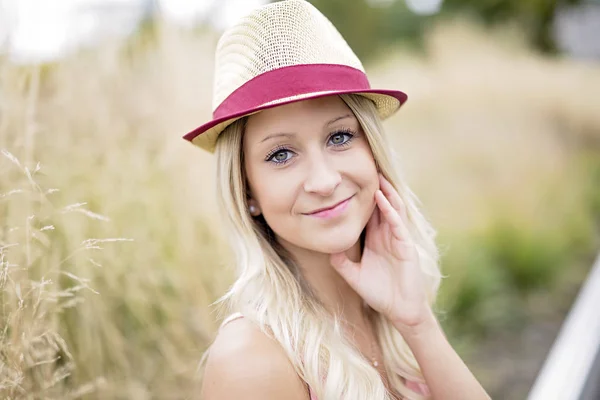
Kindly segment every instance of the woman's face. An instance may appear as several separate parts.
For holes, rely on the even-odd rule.
[[[247,122],[243,140],[244,164],[250,190],[249,201],[263,216],[282,244],[324,253],[334,253],[344,251],[355,245],[375,208],[374,195],[379,186],[376,166],[367,140],[356,118],[346,104],[337,96],[329,96],[275,107],[250,116]]]

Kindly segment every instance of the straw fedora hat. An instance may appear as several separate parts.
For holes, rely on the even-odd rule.
[[[218,136],[228,125],[239,119],[265,109],[297,101],[332,95],[354,93],[369,98],[375,103],[379,116],[383,119],[393,114],[408,98],[402,91],[372,89],[361,62],[331,22],[306,0],[283,0],[257,8],[224,33],[218,43],[216,51],[213,96],[213,119],[186,134],[183,138],[212,153]]]

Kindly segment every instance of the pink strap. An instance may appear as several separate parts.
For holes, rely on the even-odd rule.
[[[410,389],[416,393],[427,396],[430,396],[431,394],[427,385],[423,383],[421,383],[414,381],[406,381],[406,387]]]

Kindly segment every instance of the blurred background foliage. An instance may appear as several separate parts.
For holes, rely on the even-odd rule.
[[[177,399],[198,397],[196,366],[221,318],[209,307],[233,280],[233,267],[215,215],[214,168],[212,157],[183,141],[179,136],[210,117],[213,58],[218,33],[204,26],[186,30],[157,19],[148,21],[127,41],[110,41],[47,64],[18,65],[0,57],[0,282],[2,301],[0,312],[0,393],[3,398]],[[596,102],[600,87],[600,67],[596,61],[578,61],[552,51],[553,45],[545,43],[544,19],[557,2],[539,1],[445,2],[440,15],[425,17],[408,13],[404,2],[349,2],[317,0],[313,3],[329,16],[364,59],[373,86],[404,89],[410,100],[385,126],[397,152],[404,177],[422,201],[422,209],[438,230],[444,275],[436,310],[451,341],[494,399],[524,399],[600,246],[600,119]]]
[[[556,48],[552,35],[552,24],[557,8],[581,4],[583,0],[487,0],[475,1],[463,0],[425,1],[424,3],[440,3],[439,11],[433,14],[417,14],[402,0],[353,0],[351,7],[346,0],[311,0],[311,2],[329,18],[340,31],[361,59],[368,59],[377,55],[391,43],[401,40],[415,48],[419,48],[423,35],[430,24],[435,23],[441,19],[468,18],[491,27],[497,26],[516,25],[529,44],[545,52],[555,52]]]

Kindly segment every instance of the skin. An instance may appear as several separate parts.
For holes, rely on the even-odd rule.
[[[248,201],[256,216],[262,214],[281,244],[294,256],[307,280],[324,303],[332,312],[338,312],[349,325],[348,335],[365,356],[371,357],[371,343],[376,342],[363,302],[384,315],[403,336],[415,355],[434,399],[490,399],[447,341],[426,299],[418,254],[406,225],[408,219],[404,203],[391,184],[378,172],[367,140],[352,112],[340,98],[333,96],[293,103],[266,110],[249,117],[243,139],[244,165],[249,186]],[[212,346],[207,364],[202,392],[203,399],[308,399],[307,387],[297,374],[278,345],[243,318],[231,322],[222,328]],[[343,212],[334,218],[325,219],[310,215],[312,211],[334,205],[345,199],[349,199]],[[366,227],[365,245],[361,254],[359,237]],[[376,358],[383,359],[377,345]],[[380,369],[384,383],[386,379],[384,372]]]
[[[379,187],[377,170],[366,138],[352,112],[339,97],[325,97],[270,109],[250,117],[247,122],[243,145],[247,179],[250,190],[248,203],[262,214],[281,244],[295,256],[307,279],[324,302],[333,310],[345,309],[349,322],[365,326],[361,298],[330,265],[329,254],[347,252],[356,260],[360,257],[359,238],[375,208],[375,193]],[[350,197],[345,213],[338,218],[324,220],[307,214],[315,210],[334,205]]]
[[[294,253],[305,250],[315,253],[328,254],[346,251],[356,244],[375,207],[374,195],[378,187],[377,171],[370,148],[357,120],[339,97],[326,97],[309,101],[294,103],[262,112],[249,118],[244,137],[245,168],[250,189],[250,203],[257,206],[283,246]],[[312,211],[333,205],[352,196],[346,214],[343,218],[327,220],[306,215]],[[268,162],[265,157],[272,157]]]

